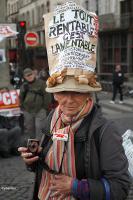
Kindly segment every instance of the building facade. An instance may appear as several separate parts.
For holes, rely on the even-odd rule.
[[[121,64],[124,71],[127,75],[133,75],[133,27],[132,23],[133,19],[133,1],[131,0],[76,0],[76,2],[81,5],[88,10],[96,12],[99,16],[100,25],[99,36],[98,54],[97,63],[97,70],[101,77],[102,78],[110,77],[114,68],[117,63]],[[7,20],[11,22],[15,22],[25,20],[27,25],[27,31],[34,31],[38,33],[39,39],[38,47],[36,47],[37,50],[34,49],[34,56],[40,59],[46,57],[45,42],[45,36],[42,16],[46,13],[52,11],[57,6],[67,1],[63,0],[56,0],[58,1],[52,0],[7,0]],[[11,48],[16,46],[15,41],[11,41],[10,46]],[[33,54],[33,47],[28,49],[30,55]],[[43,61],[40,65],[44,65]]]
[[[112,0],[99,0],[99,8],[98,6],[100,24],[99,37],[99,65],[101,77],[107,79],[107,80],[111,79],[111,75],[113,71],[116,64],[120,64],[122,68],[126,74],[127,78],[131,79],[130,78],[133,74],[133,1],[131,0],[121,0],[123,1],[117,0],[118,1]]]

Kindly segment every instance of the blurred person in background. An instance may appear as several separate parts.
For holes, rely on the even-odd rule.
[[[122,89],[123,89],[124,78],[124,74],[122,70],[121,71],[121,67],[119,63],[117,66],[116,64],[115,70],[113,74],[113,83],[112,81],[113,87],[113,92],[112,101],[111,99],[110,103],[113,103],[114,105],[117,93],[118,91],[120,95],[119,99],[120,97],[119,103],[122,104],[123,104],[123,93]]]
[[[26,138],[36,138],[40,139],[41,135],[41,130],[42,124],[48,113],[48,107],[51,100],[49,95],[45,92],[45,85],[44,81],[40,80],[41,79],[36,79],[36,76],[33,70],[29,68],[26,68],[23,73],[24,77],[25,80],[20,89],[20,105],[24,115],[24,120],[25,134]]]

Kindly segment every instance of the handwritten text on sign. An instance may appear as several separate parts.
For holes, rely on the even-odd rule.
[[[48,55],[50,74],[51,75],[57,72],[61,71],[66,68],[68,70],[70,69],[72,74],[73,69],[78,69],[93,72],[95,71],[96,63],[96,51],[97,47],[98,27],[98,18],[96,14],[85,10],[85,9],[75,4],[75,3],[70,2],[60,6],[52,13],[44,15],[46,38],[46,43]],[[69,73],[70,75],[70,70]]]

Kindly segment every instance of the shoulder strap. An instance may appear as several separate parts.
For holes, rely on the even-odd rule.
[[[50,133],[50,127],[51,121],[54,111],[53,109],[48,116],[47,118],[47,122],[44,130],[43,128],[42,131],[43,135],[40,143],[40,146],[44,147],[43,148],[42,154],[39,156],[41,156],[45,157],[52,144],[53,140],[52,142],[51,136],[52,136]]]
[[[47,118],[47,122],[44,130],[43,128],[42,131],[43,135],[40,143],[42,143],[39,145],[46,148],[43,148],[43,151],[40,153],[39,158],[39,162],[37,164],[36,172],[35,181],[34,190],[33,199],[38,200],[38,194],[37,196],[39,189],[40,183],[42,175],[42,172],[44,168],[44,155],[45,157],[47,153],[52,144],[52,140],[49,133],[50,133],[50,125],[51,121],[54,111],[53,109],[49,114]]]
[[[22,100],[24,103],[24,101],[26,98],[27,94],[29,90],[29,85],[26,81],[23,85],[23,87],[24,91]]]

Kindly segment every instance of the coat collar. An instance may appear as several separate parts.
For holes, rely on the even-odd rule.
[[[103,116],[101,111],[101,107],[99,105],[95,104],[91,112],[91,113],[88,114],[82,122],[78,130],[75,134],[76,134],[75,137],[75,142],[79,142],[80,140],[80,142],[85,141],[88,137],[91,138],[91,137],[95,131],[97,129],[103,125],[106,121],[106,120]],[[89,135],[87,135],[88,131],[86,130],[89,130]]]

